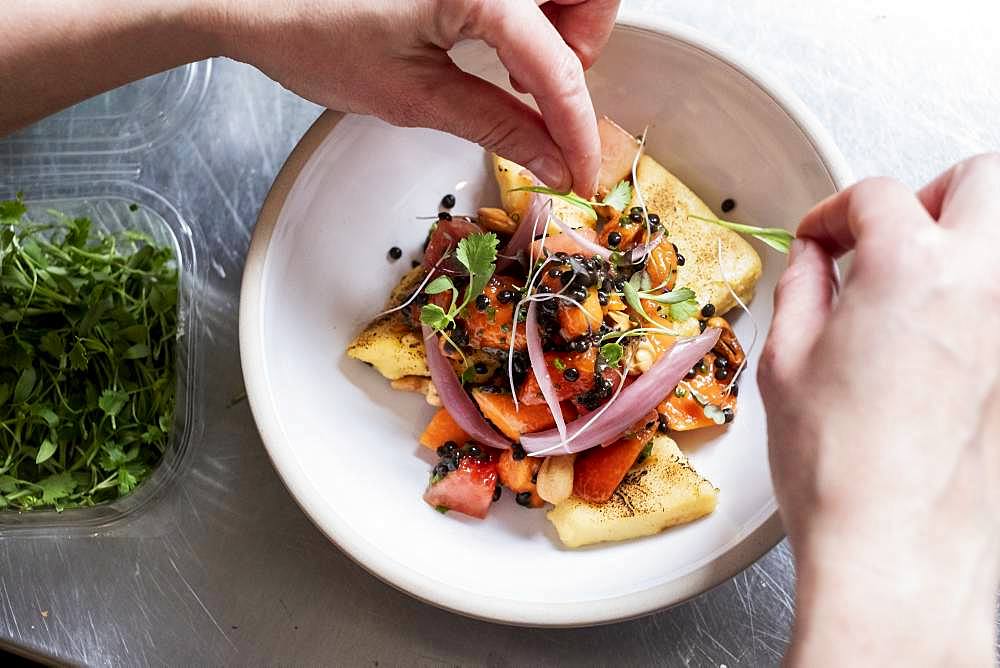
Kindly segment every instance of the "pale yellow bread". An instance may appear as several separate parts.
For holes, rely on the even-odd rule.
[[[546,514],[557,530],[560,539],[567,547],[574,548],[601,542],[625,540],[655,534],[673,526],[690,522],[710,514],[716,508],[718,492],[715,486],[696,472],[673,440],[666,436],[659,435],[654,439],[651,453],[642,463],[632,468],[609,501],[602,504],[595,504],[572,497],[560,503]]]
[[[494,171],[501,197],[502,208],[518,222],[524,215],[529,205],[532,194],[526,191],[514,191],[513,189],[535,185],[535,183],[520,165],[494,154],[492,158]],[[579,207],[557,198],[553,198],[552,214],[574,229],[585,226],[594,227],[594,217]],[[558,228],[552,225],[549,234],[559,234]]]
[[[678,268],[677,286],[692,288],[700,304],[713,303],[717,313],[722,314],[737,305],[725,283],[720,268],[718,243],[722,243],[721,266],[734,291],[746,304],[752,299],[755,285],[761,274],[761,259],[747,241],[737,233],[712,223],[689,218],[690,214],[711,218],[717,217],[700,198],[671,173],[650,156],[644,155],[639,161],[636,171],[638,184],[648,212],[658,214],[669,234],[668,239],[676,245],[686,261],[684,266]],[[630,206],[638,206],[638,199],[635,195]]]
[[[419,332],[409,321],[404,309],[377,318],[367,325],[347,348],[348,356],[370,364],[388,379],[393,380],[406,376],[430,376],[423,343]],[[424,274],[422,267],[416,267],[406,274],[392,291],[386,309],[400,304],[408,298],[418,286]]]

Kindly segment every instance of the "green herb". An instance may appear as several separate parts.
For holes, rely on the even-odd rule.
[[[554,363],[554,365],[557,370],[561,371],[565,370],[566,366],[564,362],[559,358],[555,358]]]
[[[600,352],[601,357],[611,366],[616,366],[621,359],[624,351],[622,345],[618,343],[612,342],[601,345]]]
[[[669,303],[668,312],[670,319],[679,322],[683,322],[695,316],[700,312],[701,308],[694,296],[692,291],[692,295],[690,298],[678,301],[673,303]]]
[[[474,366],[470,366],[465,368],[461,376],[461,382],[464,384],[471,382],[476,379],[477,375]]]
[[[597,218],[596,205],[609,205],[621,213],[632,199],[632,188],[629,182],[622,180],[608,193],[602,201],[586,200],[572,192],[563,193],[544,186],[528,186],[511,189],[511,191],[524,191],[542,194],[559,199],[584,210],[589,213],[592,217]]]
[[[788,231],[782,228],[765,228],[732,222],[714,218],[705,217],[689,214],[688,217],[705,222],[709,222],[758,239],[769,246],[780,252],[787,254],[795,237]]]
[[[496,318],[497,310],[494,306],[489,306],[486,311],[488,322],[494,323]]]
[[[446,514],[450,509],[447,507],[442,505],[438,505],[434,507],[436,511],[442,514]]]
[[[602,203],[611,206],[620,212],[624,210],[627,205],[631,202],[633,194],[631,184],[622,179],[604,198]]]
[[[114,234],[93,232],[90,218],[71,218],[51,211],[51,221],[31,221],[21,198],[0,202],[0,508],[23,510],[46,506],[62,509],[110,501],[132,491],[157,466],[167,446],[175,399],[175,341],[177,333],[177,274],[171,248],[156,245],[147,236],[133,232]]]
[[[683,387],[677,386],[674,391],[674,395],[678,398],[683,398],[687,396],[687,392]]]
[[[499,238],[493,232],[472,234],[459,241],[455,257],[467,269],[469,276],[469,284],[466,289],[464,298],[459,305],[459,292],[450,278],[442,276],[435,279],[425,288],[425,293],[433,295],[450,290],[452,294],[451,302],[447,311],[436,304],[426,304],[421,309],[420,321],[441,332],[450,327],[474,297],[481,293],[491,278],[495,267],[496,254]]]

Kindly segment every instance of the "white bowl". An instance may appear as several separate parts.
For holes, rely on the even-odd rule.
[[[698,470],[721,488],[719,507],[712,516],[653,537],[573,551],[562,548],[543,512],[522,509],[507,494],[484,522],[435,512],[420,499],[434,458],[416,439],[433,411],[418,395],[396,392],[372,369],[344,356],[345,345],[380,310],[390,288],[418,255],[429,223],[414,217],[435,214],[442,194],[456,193],[458,212],[498,201],[482,149],[435,131],[395,128],[373,119],[326,112],[309,130],[282,169],[262,210],[246,264],[241,302],[240,341],[247,394],[266,448],[285,484],[311,519],[332,541],[376,576],[424,601],[471,616],[519,625],[562,626],[596,624],[637,616],[683,601],[733,576],[771,548],[782,536],[767,464],[765,420],[754,377],[756,355],[742,383],[738,418],[729,428],[678,439]],[[587,76],[597,108],[634,132],[649,124],[649,151],[715,208],[728,196],[739,204],[729,216],[747,223],[793,228],[809,206],[844,184],[849,174],[836,147],[794,96],[717,45],[681,26],[645,19],[619,23],[602,59]],[[764,335],[771,316],[771,292],[786,258],[760,246],[765,268],[752,309]],[[455,53],[465,68],[503,86],[507,78],[487,48],[465,43]],[[735,322],[742,341],[749,342],[753,327],[745,315]],[[392,264],[386,257],[391,246],[404,248],[404,258]]]

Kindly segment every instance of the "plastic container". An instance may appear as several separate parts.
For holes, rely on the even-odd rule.
[[[186,467],[191,444],[203,429],[200,395],[200,352],[205,334],[198,299],[205,281],[205,271],[196,254],[203,247],[198,231],[190,226],[166,197],[135,182],[141,153],[161,142],[192,120],[203,98],[210,76],[210,62],[179,68],[121,88],[50,117],[12,137],[0,141],[0,198],[7,199],[22,191],[31,214],[44,214],[45,209],[57,209],[71,215],[89,215],[96,230],[115,231],[127,228],[144,232],[174,249],[179,277],[176,404],[168,447],[158,467],[128,496],[93,507],[63,510],[0,511],[0,536],[12,533],[46,536],[85,533],[118,527],[130,516],[149,509]],[[135,170],[121,169],[134,160]]]

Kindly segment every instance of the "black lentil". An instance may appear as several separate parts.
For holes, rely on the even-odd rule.
[[[511,448],[512,455],[512,459],[516,461],[522,460],[526,458],[527,454],[523,447],[520,443],[514,443]]]
[[[455,196],[451,193],[444,195],[440,203],[443,208],[450,209],[455,206],[456,200]]]
[[[678,253],[676,256],[677,265],[680,266],[684,266],[686,262],[686,260],[684,256]]]
[[[574,279],[576,275],[573,270],[568,270],[560,272],[559,277],[560,281],[563,286],[568,286]]]
[[[654,213],[649,213],[648,220],[651,225],[657,225],[660,223],[660,219],[658,215]]]
[[[482,449],[477,445],[473,444],[468,446],[467,446],[466,450],[467,454],[473,457],[477,457],[482,454]]]
[[[403,253],[402,249],[396,246],[392,246],[388,252],[388,256],[393,260],[397,260],[401,258]]]
[[[723,213],[727,213],[731,211],[736,207],[736,203],[734,199],[730,198],[726,198],[721,204],[721,209]]]
[[[438,217],[439,220],[448,221],[452,220],[452,216],[449,212],[445,211],[441,211],[443,212],[439,212]]]
[[[634,210],[629,214],[629,221],[636,223],[642,222],[643,217],[642,216],[641,210],[638,211]]]
[[[580,376],[579,370],[574,367],[567,367],[563,372],[563,376],[566,381],[570,382],[574,382],[578,380]]]
[[[663,414],[658,414],[658,426],[657,428],[660,433],[668,433],[669,427],[667,416]]]
[[[598,298],[600,306],[606,306],[609,301],[609,297],[608,293],[600,289],[597,293]]]
[[[725,380],[729,375],[729,371],[724,367],[719,367],[714,371],[714,376],[716,380]]]
[[[502,290],[497,296],[498,300],[500,304],[507,304],[511,303],[514,299],[515,295],[513,291],[509,290]]]
[[[621,242],[622,238],[621,234],[618,232],[611,232],[608,236],[608,241],[609,247],[613,248],[617,248]]]
[[[547,272],[549,277],[555,278],[559,278],[563,273],[561,269],[557,267],[551,269]]]
[[[570,258],[579,262],[583,262],[585,260],[584,256],[580,253],[575,253],[569,257],[572,257]]]
[[[489,297],[485,294],[481,294],[476,297],[475,302],[475,306],[478,311],[485,311],[489,307],[490,303]]]
[[[502,486],[498,483],[495,487],[492,498],[493,503],[497,501],[501,498],[502,492]]]
[[[726,423],[732,422],[735,416],[733,409],[729,407],[725,407],[723,410],[724,417]]]
[[[537,287],[536,292],[538,294],[548,294],[552,293],[552,289],[548,285],[542,284]]]
[[[706,303],[701,309],[701,313],[704,318],[709,318],[714,316],[716,312],[716,308],[714,304],[710,303]]]
[[[478,362],[474,365],[474,369],[477,375],[482,375],[488,373],[488,368],[486,364],[482,362]]]
[[[579,302],[583,302],[587,298],[588,294],[587,290],[583,288],[574,288],[570,293],[570,297],[574,299]]]
[[[699,323],[699,327],[701,332],[704,332],[707,327],[707,321],[705,320],[700,320]]]
[[[530,507],[532,499],[532,493],[529,491],[525,491],[517,493],[515,498],[517,503],[522,506],[526,507]]]

